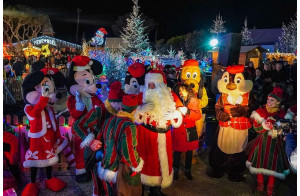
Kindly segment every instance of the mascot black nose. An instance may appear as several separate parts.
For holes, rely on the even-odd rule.
[[[190,85],[193,89],[195,86],[195,84],[194,83],[190,83]]]
[[[62,94],[61,93],[57,93],[56,96],[56,98],[60,99],[61,97],[62,99]]]
[[[137,88],[137,85],[134,85],[134,88]]]
[[[96,84],[96,88],[100,89],[101,87],[102,89],[102,85],[100,84]]]

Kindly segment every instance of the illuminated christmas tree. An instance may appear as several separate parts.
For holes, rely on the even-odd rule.
[[[222,20],[222,16],[220,14],[220,12],[218,16],[216,16],[216,20],[213,21],[214,23],[210,29],[210,32],[213,33],[217,34],[221,33],[225,33],[226,32],[226,28],[224,26],[225,21]]]
[[[244,22],[244,26],[241,33],[242,33],[242,45],[246,45],[244,46],[251,45],[253,43],[253,39],[251,37],[251,33],[248,28],[247,25],[247,17]]]
[[[291,19],[290,23],[287,25],[286,26],[283,22],[282,29],[283,31],[281,36],[279,38],[279,50],[280,52],[291,53],[289,52],[294,53],[297,49],[297,18],[295,19]]]
[[[146,34],[145,32],[145,28],[147,28],[143,25],[144,21],[141,19],[140,8],[138,5],[138,0],[132,0],[134,4],[132,14],[131,12],[129,18],[126,19],[127,23],[126,27],[124,27],[122,32],[121,33],[121,37],[123,41],[124,45],[122,49],[123,53],[126,55],[138,54],[150,47],[149,41],[147,32]]]

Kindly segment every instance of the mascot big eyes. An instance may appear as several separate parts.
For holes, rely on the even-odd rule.
[[[102,73],[103,68],[102,64],[98,61],[85,56],[82,56],[78,55],[78,56],[73,57],[72,62],[67,75],[67,88],[70,94],[71,94],[76,97],[76,91],[80,92],[81,97],[90,97],[94,96],[98,88],[102,88],[101,87],[97,85],[94,76]]]
[[[204,87],[204,83],[202,75],[200,71],[199,65],[198,61],[191,59],[185,61],[182,67],[181,76],[180,75],[181,82],[190,86],[193,90],[197,97],[199,104],[201,115],[202,113],[202,108],[206,107],[208,103],[208,99],[206,90]],[[202,134],[203,120],[202,118],[200,119],[195,122],[198,135],[201,136]]]
[[[128,67],[128,70],[126,74],[125,81],[125,90],[126,94],[139,94],[143,90],[145,75],[145,68],[144,64],[140,63],[134,63]]]
[[[95,109],[96,107],[100,107],[103,115],[105,111],[105,106],[96,94],[98,88],[101,88],[101,85],[97,86],[95,79],[95,75],[101,74],[103,68],[100,62],[96,60],[91,59],[86,56],[82,56],[78,55],[73,58],[67,75],[67,88],[70,94],[72,94],[68,97],[67,106],[70,114],[75,121],[82,117],[84,118],[90,110]],[[88,128],[89,129],[78,130],[74,130],[74,127],[72,125],[72,132],[74,136],[75,150],[76,170],[75,170],[77,182],[86,182],[90,180],[92,174],[85,170],[84,155],[84,150],[86,146],[89,146],[94,139],[96,134]],[[104,115],[99,117],[99,119],[104,120]]]
[[[215,106],[216,118],[219,122],[217,133],[213,147],[209,155],[209,161],[211,168],[207,173],[209,177],[220,178],[226,170],[230,181],[239,182],[246,180],[241,174],[245,167],[245,162],[246,160],[243,152],[247,145],[248,141],[248,129],[252,127],[250,116],[251,111],[255,110],[258,105],[250,92],[252,89],[253,85],[252,81],[245,79],[243,74],[244,70],[244,65],[234,65],[230,66],[227,66],[226,71],[219,80],[217,84],[218,89],[221,94]]]
[[[24,80],[22,86],[23,97],[26,104],[24,110],[29,120],[30,125],[30,129],[27,136],[30,138],[30,145],[25,157],[23,165],[26,168],[31,168],[31,183],[27,184],[21,196],[34,195],[32,196],[38,195],[39,189],[39,185],[35,182],[36,180],[37,168],[46,168],[47,179],[45,182],[46,187],[52,191],[61,191],[66,185],[66,183],[59,179],[52,176],[52,166],[58,162],[58,158],[57,154],[62,151],[65,153],[72,151],[68,145],[68,140],[60,134],[58,121],[56,120],[54,111],[52,105],[62,96],[58,93],[56,93],[56,88],[64,86],[65,82],[65,79],[62,73],[55,68],[45,68],[41,70],[33,72],[27,75]],[[74,165],[74,157],[72,153],[68,153],[70,155],[65,157],[71,162],[72,159]]]

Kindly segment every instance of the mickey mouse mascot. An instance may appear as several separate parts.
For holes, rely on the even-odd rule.
[[[67,106],[70,112],[70,115],[76,120],[85,115],[91,110],[101,106],[102,110],[102,115],[105,111],[105,106],[95,93],[97,92],[97,87],[95,80],[95,75],[98,75],[102,73],[102,67],[101,63],[86,56],[77,55],[73,58],[67,75],[67,88],[70,94],[67,102]],[[75,152],[76,170],[75,170],[77,182],[86,182],[91,180],[91,174],[86,172],[84,160],[84,147],[89,146],[94,139],[96,134],[91,132],[89,129],[83,131],[89,134],[83,139],[81,139],[72,127],[72,132],[74,136],[75,148]],[[100,118],[104,121],[104,115]]]

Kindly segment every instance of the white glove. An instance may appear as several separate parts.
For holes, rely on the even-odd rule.
[[[50,90],[48,85],[44,85],[43,87],[42,85],[42,96],[45,97],[49,97],[49,90]]]
[[[76,110],[81,111],[83,111],[85,109],[85,105],[81,98],[81,95],[79,91],[77,89],[75,98],[76,102]]]
[[[168,111],[168,112],[163,114],[163,115],[165,119],[165,120],[169,120],[174,119],[174,112],[172,111]]]
[[[142,104],[142,109],[141,110],[145,112],[153,110],[155,107],[154,103],[147,103],[143,105]]]
[[[180,107],[178,108],[180,112],[184,115],[186,114],[188,110],[187,107]]]

